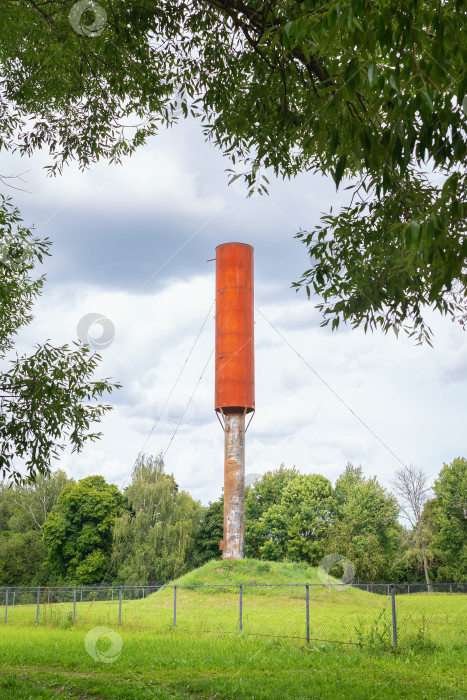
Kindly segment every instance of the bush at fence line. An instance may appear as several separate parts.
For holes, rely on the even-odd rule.
[[[421,624],[416,632],[404,635],[403,646],[410,649],[417,650],[423,650],[434,649],[440,646],[439,643],[434,642],[432,635],[429,633],[428,624],[424,613],[423,615]]]
[[[41,615],[40,619],[54,627],[59,627],[65,629],[67,629],[73,626],[73,611],[65,610],[59,605],[49,605],[50,610],[46,610],[43,615]]]
[[[392,646],[392,622],[389,618],[388,609],[382,607],[368,628],[368,621],[359,619],[358,624],[355,628],[356,639],[359,645],[384,648],[388,648]]]

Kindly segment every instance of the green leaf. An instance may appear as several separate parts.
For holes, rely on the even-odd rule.
[[[423,90],[422,89],[422,94],[431,112],[433,112],[434,106],[431,98],[427,91]]]
[[[364,30],[362,26],[358,20],[354,17],[353,19],[353,23],[357,29],[359,29],[363,34],[364,32]]]
[[[338,189],[339,185],[344,173],[347,160],[347,155],[343,155],[339,160],[336,167],[333,177],[336,185],[336,190]]]
[[[435,218],[434,214],[431,214],[426,229],[426,235],[427,245],[428,249],[430,249],[432,245],[435,235]]]
[[[399,92],[399,87],[398,82],[394,74],[391,74],[389,80],[389,82],[392,88],[397,92]]]
[[[419,222],[415,220],[414,219],[411,223],[410,229],[411,235],[411,242],[414,246],[418,247],[421,237],[421,227]]]
[[[360,66],[359,60],[356,56],[348,62],[344,75],[344,80],[345,84],[349,89],[353,89],[357,86],[359,82]]]
[[[372,87],[376,79],[377,73],[377,68],[376,63],[372,62],[369,64],[368,71],[368,77],[369,85]]]

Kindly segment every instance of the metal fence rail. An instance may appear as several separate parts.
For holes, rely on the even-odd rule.
[[[262,636],[291,637],[313,642],[392,646],[404,645],[465,644],[467,640],[467,583],[452,583],[438,584],[342,584],[197,584],[186,585],[148,584],[113,586],[0,587],[0,622],[7,624],[45,624],[67,626],[79,623],[88,624],[123,625],[141,629],[176,629],[195,632],[239,633]]]

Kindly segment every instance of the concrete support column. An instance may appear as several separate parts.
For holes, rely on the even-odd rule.
[[[245,415],[241,413],[225,413],[225,455],[224,478],[224,540],[223,559],[244,559],[244,525],[245,479]]]

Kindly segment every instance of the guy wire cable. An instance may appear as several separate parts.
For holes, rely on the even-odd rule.
[[[190,350],[182,368],[154,424],[139,453],[137,459],[141,454],[143,450],[154,430],[175,388],[206,324],[215,302],[214,299],[200,329]],[[190,397],[181,417],[161,458],[164,459],[167,452],[174,438],[198,387],[203,377],[207,367],[215,350],[215,344]],[[124,543],[129,532],[129,528],[112,559],[101,583],[99,589],[100,590],[112,567],[120,550]],[[122,490],[126,481],[133,470],[133,466],[132,469],[127,475],[121,486]],[[234,300],[228,316],[226,322],[230,316],[234,305]],[[90,609],[97,596],[98,592],[91,603]],[[225,328],[225,323],[221,331]]]
[[[315,375],[327,388],[357,419],[392,455],[396,459],[405,467],[407,466],[388,445],[373,431],[363,419],[359,417],[356,413],[319,374],[292,345],[256,305],[255,308],[266,321],[281,338]]]
[[[203,369],[201,374],[191,395],[181,417],[163,454],[161,459],[164,459],[171,444],[174,438],[187,411],[197,389],[203,377],[209,363],[215,351],[216,343],[218,339],[222,333],[228,321],[233,310],[234,305],[237,300],[240,293],[240,289],[238,289],[238,293],[236,298],[232,302],[232,304],[224,324],[217,337],[213,348]]]
[[[215,302],[215,299],[214,299],[198,333],[191,348],[179,373],[173,385],[171,390],[160,411],[155,422],[150,431],[145,441],[136,458],[135,463],[141,455],[146,445],[158,424],[159,421],[176,387],[184,370],[199,339],[210,315]],[[134,464],[133,466],[126,476],[120,488],[123,488],[134,467]]]

